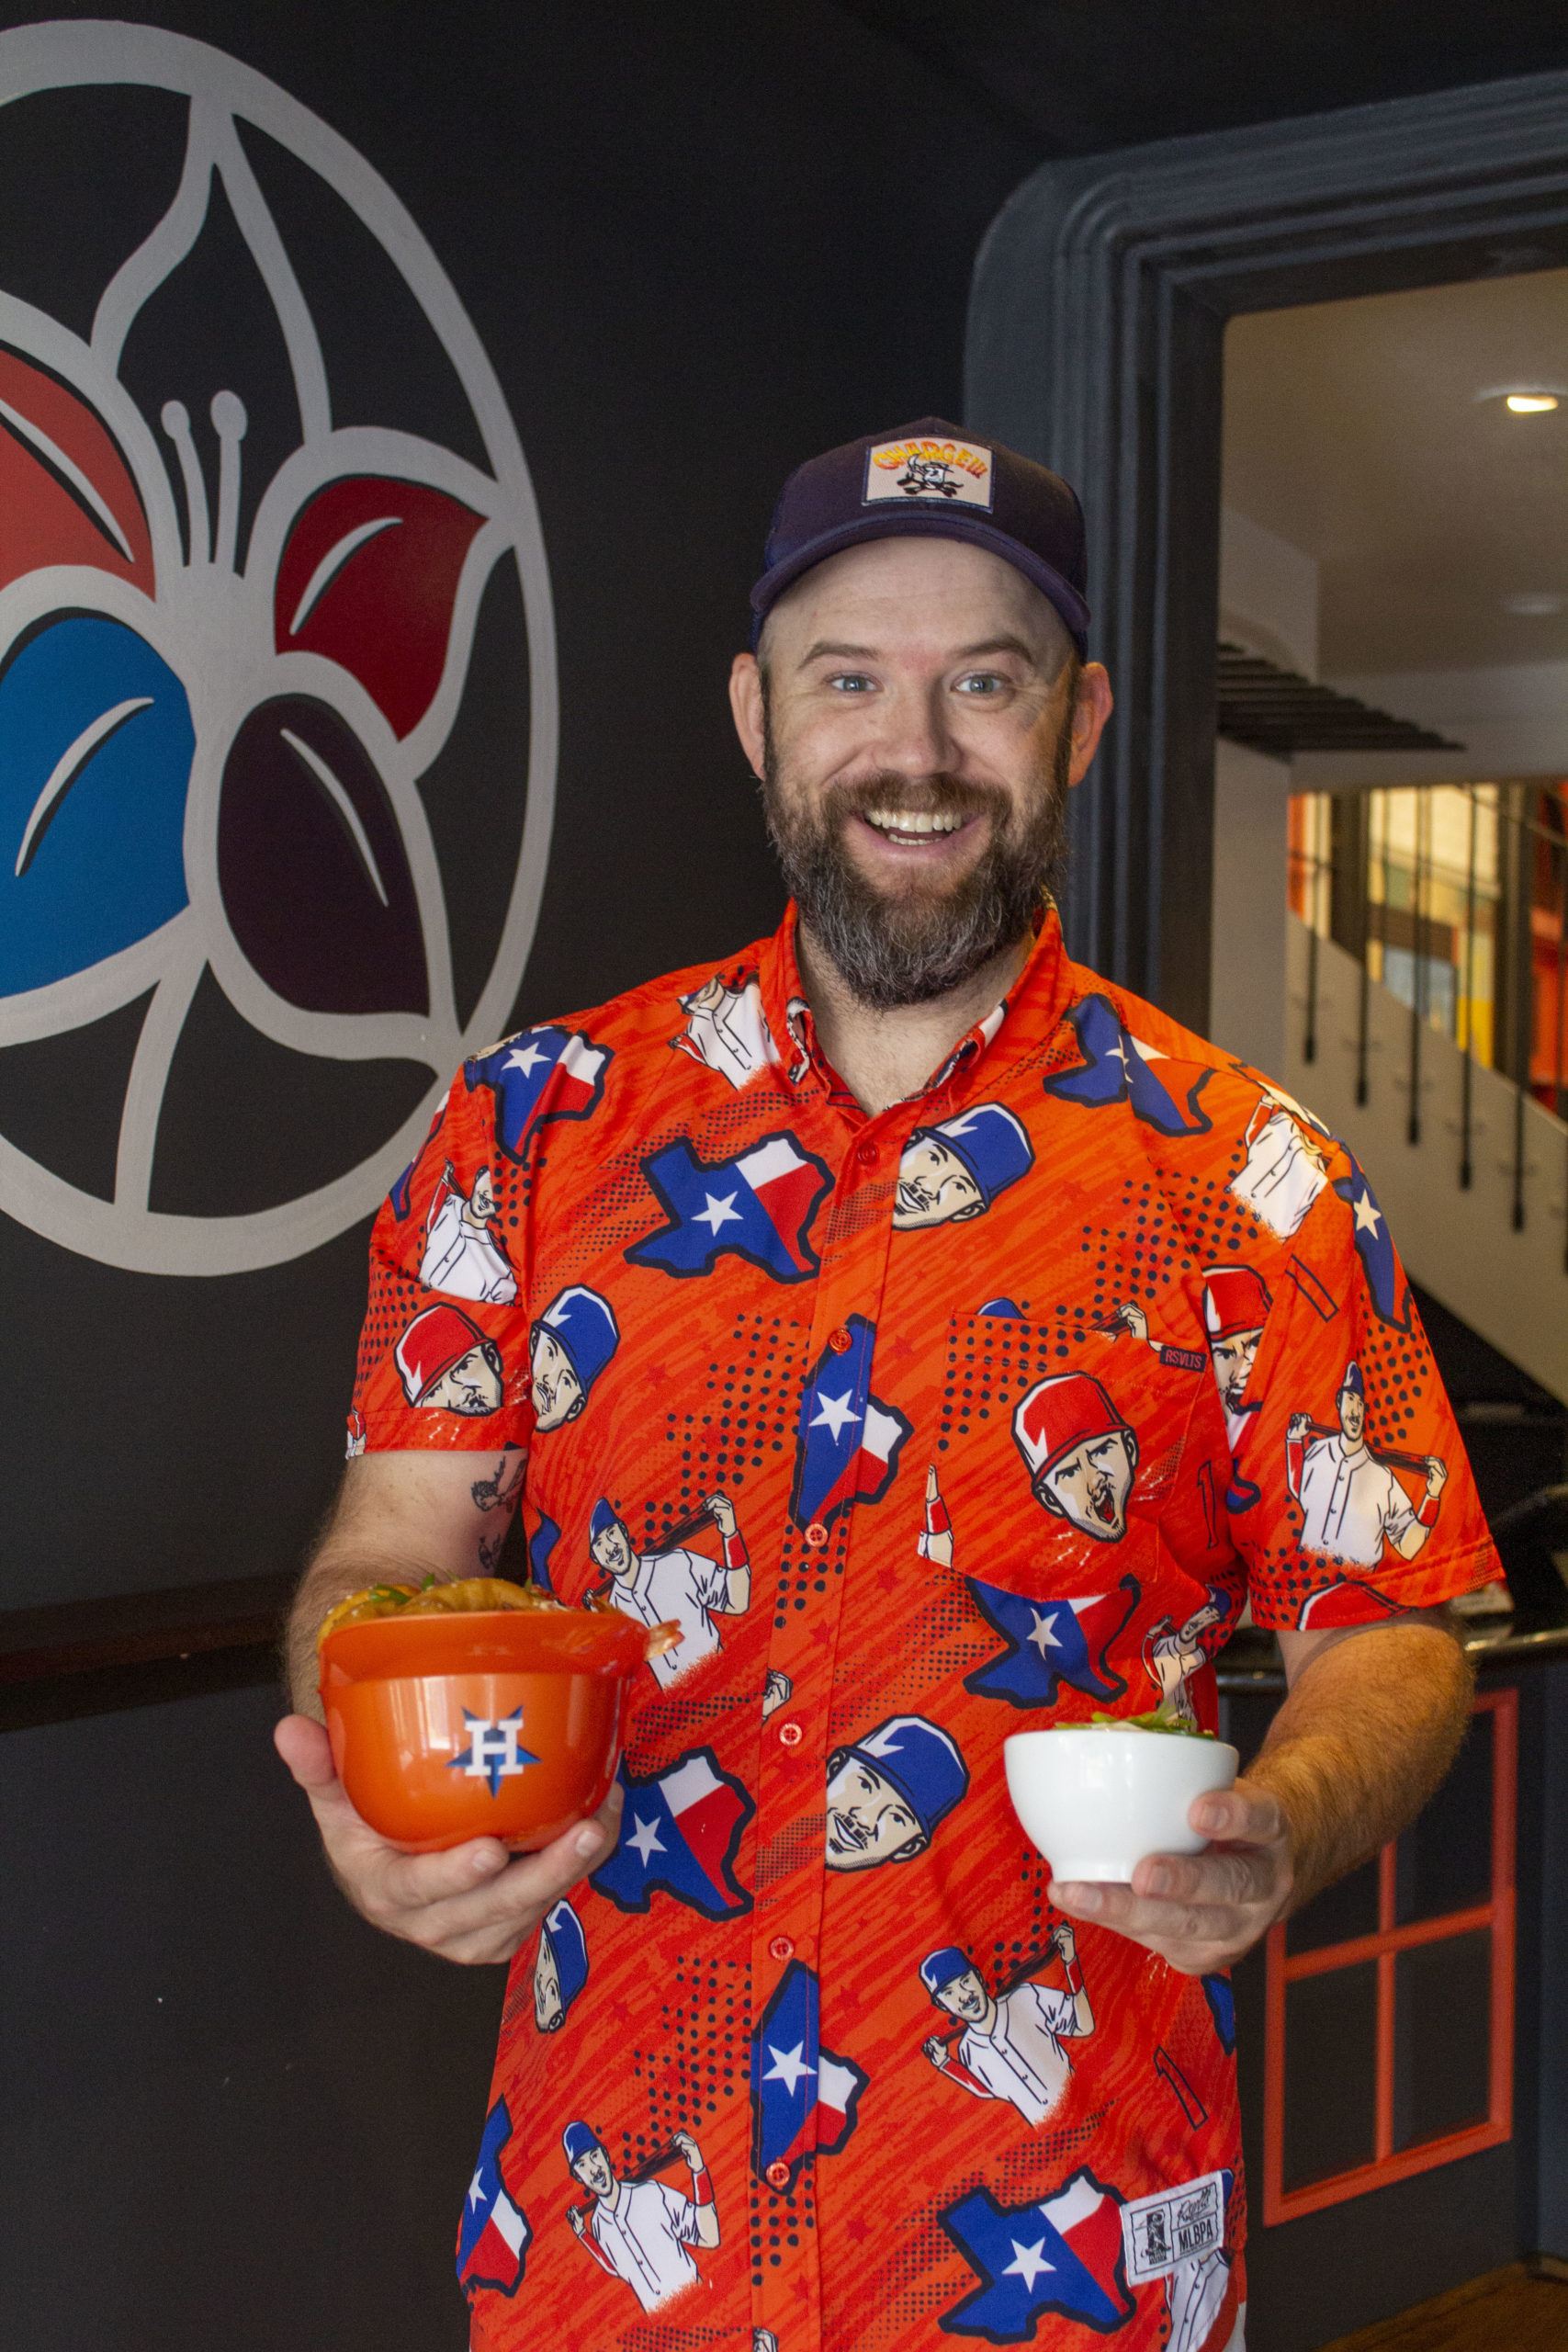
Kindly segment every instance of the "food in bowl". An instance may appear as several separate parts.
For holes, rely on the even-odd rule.
[[[628,1687],[643,1661],[673,1646],[682,1631],[675,1623],[650,1628],[611,1609],[571,1610],[535,1589],[493,1577],[378,1585],[353,1594],[328,1613],[318,1635],[320,1690],[336,1770],[352,1804],[373,1829],[410,1851],[433,1851],[488,1835],[520,1851],[536,1850],[595,1812],[609,1792],[618,1764]]]
[[[1188,1809],[1198,1796],[1233,1785],[1240,1760],[1234,1747],[1168,1717],[1108,1719],[1014,1734],[1003,1743],[1009,1793],[1022,1826],[1060,1881],[1126,1883],[1138,1860],[1154,1853],[1195,1854],[1208,1845],[1188,1824]]]

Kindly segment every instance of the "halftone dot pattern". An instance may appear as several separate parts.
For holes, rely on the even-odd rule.
[[[759,1900],[772,1900],[784,1882],[806,1862],[820,1858],[826,1825],[826,1812],[799,1816],[786,1824],[775,1836],[759,1848],[756,1868],[756,1887]]]
[[[731,1329],[728,1361],[713,1357],[689,1405],[667,1410],[663,1418],[665,1441],[678,1471],[673,1498],[644,1507],[648,1548],[655,1547],[660,1528],[687,1516],[716,1491],[730,1491],[737,1501],[749,1475],[764,1470],[771,1461],[792,1459],[803,1354],[810,1329],[787,1315],[761,1311],[739,1316]]]
[[[865,1182],[844,1198],[832,1202],[823,1239],[828,1248],[856,1238],[883,1224],[889,1215],[896,1187],[894,1181]]]
[[[550,1583],[570,1608],[602,1577],[587,1549],[593,1504],[609,1497],[641,1554],[692,1552],[704,1643],[671,1687],[640,1668],[631,1690],[626,1768],[649,1792],[631,1839],[572,1895],[590,1965],[558,2033],[534,2026],[532,1938],[513,1966],[493,2089],[515,2120],[503,2177],[532,2226],[525,2292],[475,2291],[474,2345],[496,2352],[568,2342],[595,2352],[746,2351],[761,2325],[789,2352],[939,2352],[978,2279],[941,2219],[971,2187],[1025,2216],[1083,2170],[1126,2199],[1239,2162],[1235,2082],[1198,1987],[1127,1940],[1085,1924],[1075,1941],[1092,2025],[1061,2036],[1065,2065],[1045,2114],[962,2070],[963,2027],[927,1993],[921,1960],[956,1944],[998,2001],[1067,1988],[1046,1870],[1008,1805],[1001,1749],[1011,1731],[1151,1703],[1146,1644],[1248,1582],[1258,1623],[1285,1624],[1337,1569],[1302,1555],[1285,1477],[1291,1414],[1327,1425],[1347,1356],[1362,1362],[1372,1446],[1450,1464],[1438,1522],[1417,1557],[1356,1571],[1368,1604],[1425,1605],[1479,1579],[1490,1561],[1472,1485],[1421,1334],[1378,1323],[1334,1174],[1285,1239],[1234,1194],[1258,1085],[1168,1021],[1066,964],[1050,925],[991,1046],[955,1059],[940,1090],[870,1124],[837,1087],[772,1064],[741,1080],[670,1048],[711,966],[570,1020],[614,1054],[603,1097],[588,1118],[544,1130],[520,1168],[497,1152],[489,1090],[450,1098],[442,1136],[410,1179],[408,1216],[378,1216],[355,1402],[373,1448],[530,1445],[525,1528],[556,1525]],[[488,1159],[522,1296],[512,1306],[458,1304],[504,1356],[508,1403],[477,1420],[408,1408],[392,1351],[429,1295],[418,1283],[424,1224],[447,1157],[464,1186]],[[669,1223],[644,1162],[679,1139],[707,1167],[784,1133],[835,1175],[808,1228],[822,1272],[791,1284],[729,1250],[685,1279],[626,1259],[629,1245]],[[874,1393],[905,1434],[883,1502],[841,1510],[816,1547],[791,1513],[803,1381],[832,1331],[857,1315],[875,1329]],[[821,2066],[824,2152],[781,2194],[755,2177],[750,2052],[756,2016],[797,1961],[820,1980],[820,2048],[852,2074],[853,2097]],[[892,1233],[893,1171],[908,1132],[982,1102],[1002,1103],[1029,1131],[1034,1163],[964,1222]],[[929,1838],[825,1869],[827,1762],[897,1715],[913,1716],[958,1752],[916,1738],[933,1792]],[[1138,1446],[1131,1487],[1091,1523],[1067,1478],[1037,1494],[1011,1426],[1022,1397],[1063,1372],[1095,1381]],[[561,2131],[589,2120],[623,2178],[660,2184],[638,2208],[656,2262],[661,2227],[688,2249],[669,2273],[701,2282],[644,2314],[623,2238],[579,2245],[570,2222],[587,2194],[562,2160]],[[615,1327],[570,1424],[532,1429],[529,1325],[574,1283],[611,1306]],[[1226,1416],[1208,1360],[1203,1275],[1214,1266],[1252,1267],[1272,1300],[1244,1413]],[[1048,1094],[1043,1082],[1084,1063],[1068,1005],[1100,992],[1154,1056],[1141,1103]],[[800,981],[784,940],[723,967],[732,982],[754,968],[775,1040]],[[1030,1650],[1018,1599],[1077,1611],[1088,1657]],[[720,2244],[699,2245],[676,2132],[691,2132],[710,2175]],[[751,1571],[731,1592],[706,1505],[716,1492],[734,1502]],[[1166,2296],[1151,2285],[1116,2341],[1149,2352],[1169,2335]],[[1239,2258],[1209,2345],[1219,2352],[1246,2285]],[[774,2149],[801,2118],[760,2086]],[[1039,2315],[1035,2341],[1065,2344],[1077,2324]],[[1213,1720],[1213,1677],[1193,1671],[1193,1705]],[[1082,1386],[1055,1400],[1068,1415],[1099,1410]],[[1189,2109],[1154,2063],[1157,2050],[1188,2086]],[[929,1502],[937,1557],[920,1554]]]

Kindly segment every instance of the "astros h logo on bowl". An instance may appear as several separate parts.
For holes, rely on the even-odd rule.
[[[126,180],[85,240],[39,238],[24,271],[0,262],[0,1207],[50,1240],[115,1267],[216,1276],[289,1260],[332,1238],[371,1209],[419,1144],[450,1070],[505,1025],[532,939],[551,834],[557,729],[553,624],[540,525],[524,456],[495,376],[451,285],[399,199],[347,143],[269,81],[204,44],[147,27],[78,20],[0,34],[0,158],[124,144]],[[40,1057],[57,1093],[86,1086],[73,1119],[40,1138],[3,1083],[8,1048]]]

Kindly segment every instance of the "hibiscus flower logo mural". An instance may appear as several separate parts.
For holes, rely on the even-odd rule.
[[[548,576],[528,473],[498,383],[456,294],[410,217],[360,156],[274,85],[204,45],[148,28],[78,21],[0,35],[0,152],[34,101],[137,105],[137,153],[171,141],[166,189],[81,317],[0,283],[0,1206],[50,1239],[108,1263],[152,1272],[216,1274],[279,1262],[322,1243],[371,1209],[420,1142],[451,1069],[505,1026],[531,942],[548,847],[557,738]],[[113,1161],[95,1183],[9,1132],[6,1047],[63,1046],[90,1033],[115,1046]],[[223,1118],[244,1113],[301,1128],[293,1170],[282,1143],[252,1182],[220,1181]],[[234,1074],[229,1102],[207,1102],[210,1151],[193,1111],[219,1067]],[[473,920],[447,896],[463,862],[483,876]]]

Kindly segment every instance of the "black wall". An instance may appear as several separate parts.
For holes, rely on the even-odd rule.
[[[1049,145],[878,24],[826,0],[700,5],[184,6],[147,12],[254,65],[347,137],[405,201],[467,304],[516,419],[541,507],[559,633],[562,729],[557,823],[543,909],[516,1017],[581,1008],[658,970],[734,947],[774,922],[780,896],[722,694],[773,493],[793,463],[841,437],[959,405],[968,269],[987,220]],[[378,1938],[345,1913],[321,1870],[307,1814],[270,1752],[275,1694],[259,1687],[11,1732],[0,1744],[0,2079],[5,2337],[17,2352],[122,2352],[125,2346],[457,2352],[466,2327],[446,2264],[480,2121],[500,1975],[446,1971]],[[292,1567],[334,1485],[363,1287],[364,1227],[287,1267],[219,1281],[133,1276],[67,1253],[0,1215],[0,1608],[84,1599]],[[48,144],[0,192],[0,255],[88,265],[91,229],[140,199],[137,154]],[[98,1066],[86,1049],[66,1079],[0,1051],[0,1126],[28,1121],[62,1151],[102,1149]],[[1207,32],[1229,57],[1236,11],[1140,12],[1142,53]],[[254,1163],[277,1148],[267,1100],[214,1101],[229,1148]],[[1367,62],[1347,45],[1333,97],[1372,97],[1404,85],[1387,41]],[[1106,144],[1132,134],[1104,102],[1103,54],[1093,72]],[[1052,100],[1070,109],[1071,58],[1055,66]],[[0,7],[0,28],[40,12]]]
[[[553,855],[518,1019],[581,1008],[660,970],[737,946],[775,922],[782,901],[723,693],[775,490],[799,458],[866,429],[957,406],[969,266],[984,227],[1034,154],[916,57],[823,0],[747,6],[160,7],[155,19],[251,62],[345,135],[404,200],[456,285],[502,381],[539,496],[558,628],[563,729]],[[452,1972],[387,1942],[347,1914],[321,1869],[308,1813],[270,1750],[276,1693],[261,1687],[12,1732],[0,1741],[0,2035],[4,2335],[15,2352],[122,2352],[127,2345],[428,2352],[467,2341],[450,2249],[477,2143],[501,1994],[500,1972]],[[150,1279],[73,1257],[1,1216],[0,1607],[76,1600],[292,1567],[335,1483],[364,1285],[365,1226],[289,1266],[224,1280]],[[85,227],[122,215],[153,159],[117,149],[62,155],[44,139],[0,203],[0,258],[92,262]],[[31,1047],[0,1057],[0,1114],[63,1150],[95,1123],[96,1069],[43,1071]],[[271,1105],[226,1096],[211,1109],[252,1161],[277,1148]]]

